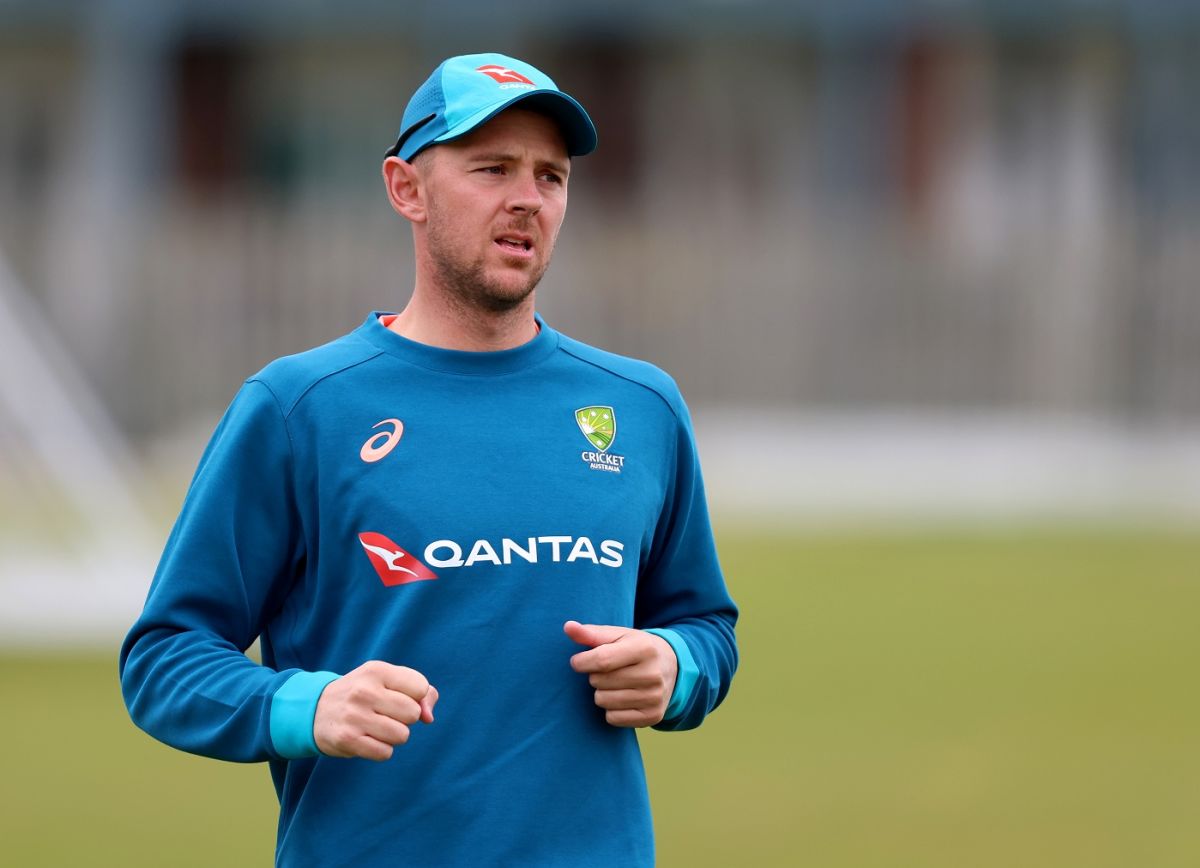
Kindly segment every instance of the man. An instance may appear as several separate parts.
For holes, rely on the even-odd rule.
[[[596,134],[585,110],[536,68],[501,54],[447,59],[412,97],[382,171],[392,207],[412,224],[417,274],[411,299],[401,314],[371,314],[360,328],[331,344],[275,362],[245,382],[207,446],[142,612],[123,645],[120,663],[124,696],[136,724],[175,747],[232,761],[269,761],[281,804],[276,860],[280,865],[547,866],[649,866],[654,860],[648,797],[634,728],[691,729],[724,698],[736,665],[735,616],[718,566],[688,414],[672,380],[652,366],[592,349],[553,330],[535,313],[534,289],[549,263],[566,205],[572,158],[595,148]],[[262,666],[242,653],[261,636]]]

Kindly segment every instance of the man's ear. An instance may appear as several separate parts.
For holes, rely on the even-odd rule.
[[[423,181],[418,171],[412,164],[392,155],[385,159],[382,166],[382,172],[390,204],[397,213],[414,223],[424,222],[426,215],[425,189]]]

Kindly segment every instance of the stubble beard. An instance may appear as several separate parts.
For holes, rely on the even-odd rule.
[[[431,213],[427,228],[428,249],[435,271],[435,279],[455,303],[470,311],[480,311],[494,314],[510,312],[520,306],[535,289],[549,265],[549,257],[533,267],[524,283],[516,286],[502,282],[486,274],[483,256],[470,260],[455,254],[454,243],[446,229],[447,223]]]

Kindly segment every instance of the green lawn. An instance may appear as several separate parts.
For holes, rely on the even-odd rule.
[[[792,539],[722,535],[722,557],[744,617],[739,627],[743,666],[726,705],[697,732],[648,735],[643,739],[655,805],[661,866],[977,867],[1017,866],[1160,867],[1196,865],[1200,847],[1200,692],[1196,687],[1200,648],[1200,536],[1115,530],[875,535],[798,535]],[[104,656],[0,655],[0,730],[6,763],[0,786],[0,865],[198,866],[271,864],[275,800],[265,768],[220,763],[179,754],[140,734],[126,719],[116,684],[115,651]]]

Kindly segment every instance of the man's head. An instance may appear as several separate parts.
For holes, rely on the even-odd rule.
[[[454,58],[443,63],[410,101],[399,138],[384,163],[384,176],[392,206],[413,224],[418,291],[436,292],[447,301],[478,311],[498,313],[515,309],[528,298],[548,267],[565,210],[571,156],[592,151],[596,142],[594,127],[579,103],[557,90],[550,78],[528,65],[500,55],[491,54]]]

